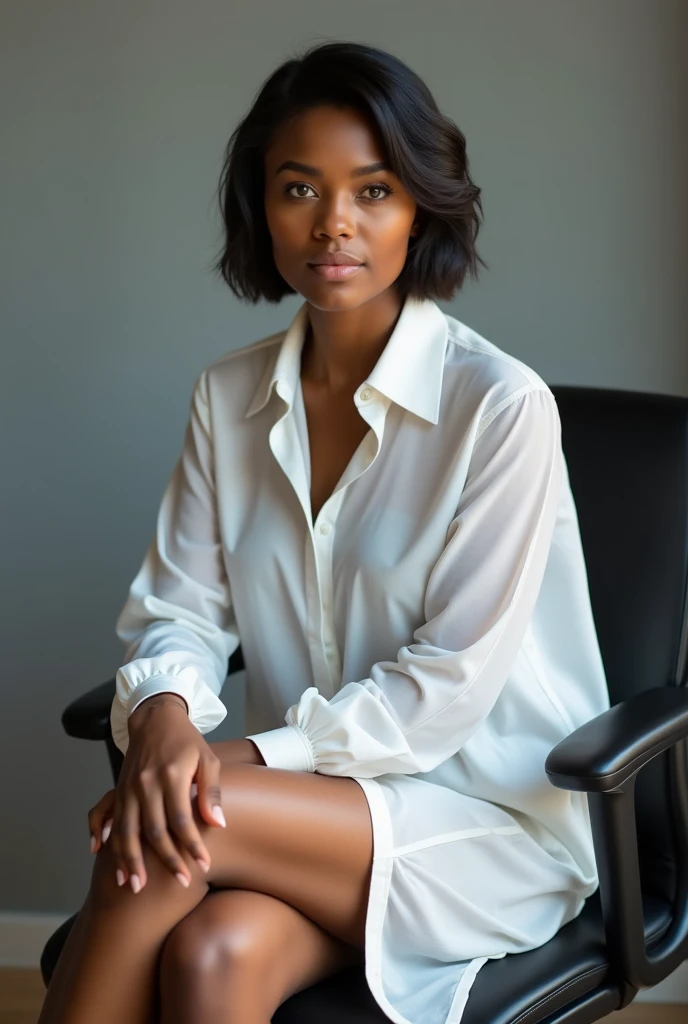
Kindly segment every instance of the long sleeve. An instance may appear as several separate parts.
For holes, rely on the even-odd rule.
[[[457,752],[487,717],[507,679],[523,639],[540,590],[552,540],[563,479],[563,457],[559,413],[550,390],[530,388],[509,397],[484,416],[478,426],[460,504],[448,530],[446,544],[429,577],[424,600],[425,622],[413,633],[413,642],[398,651],[396,659],[373,663],[368,678],[347,683],[328,701],[311,685],[285,715],[286,726],[251,736],[269,766],[341,776],[373,777],[387,773],[413,774],[430,771]]]
[[[111,725],[114,742],[124,754],[129,744],[127,719],[141,702],[159,691],[177,693],[186,701],[189,717],[202,734],[212,730],[226,717],[226,709],[219,696],[227,674],[228,659],[240,644],[223,557],[217,517],[206,371],[199,376],[194,388],[182,452],[169,481],[158,513],[155,534],[116,623],[116,634],[127,646],[125,657],[127,661],[116,673],[116,693],[111,710]]]

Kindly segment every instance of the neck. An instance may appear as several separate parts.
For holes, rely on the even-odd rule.
[[[393,331],[402,309],[403,300],[389,290],[355,309],[338,312],[320,310],[309,304],[308,309],[309,322],[302,352],[301,373],[303,379],[333,392],[355,390],[369,375],[376,364]]]

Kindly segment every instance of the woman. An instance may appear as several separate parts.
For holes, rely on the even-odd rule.
[[[183,451],[162,500],[156,532],[116,625],[127,650],[110,716],[115,742],[126,755],[120,780],[88,814],[97,854],[91,886],[51,982],[40,1022],[130,1022],[232,1021],[266,1024],[285,998],[348,965],[360,963],[383,1015],[401,1024],[459,1024],[476,973],[488,959],[537,947],[578,914],[597,881],[585,796],[552,788],[543,771],[548,751],[573,729],[609,706],[554,396],[536,372],[439,308],[483,262],[474,249],[482,207],[469,173],[464,137],[407,65],[376,47],[332,42],[285,63],[269,78],[230,140],[220,188],[226,240],[218,268],[237,296],[255,302],[297,293],[304,299],[288,329],[228,353],[201,373],[194,388]],[[227,714],[218,694],[240,641],[247,669],[246,728],[243,739],[214,743],[203,739]]]

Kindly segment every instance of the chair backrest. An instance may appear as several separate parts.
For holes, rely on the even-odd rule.
[[[577,511],[588,576],[591,602],[612,704],[652,687],[688,684],[686,665],[686,599],[688,579],[688,398],[630,391],[551,385],[560,412],[563,448]],[[672,762],[669,753],[654,758],[637,776],[635,801],[643,884],[669,898],[673,895],[676,859],[672,819],[677,810],[672,798]]]

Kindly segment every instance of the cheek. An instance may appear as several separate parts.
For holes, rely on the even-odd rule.
[[[404,246],[407,242],[413,223],[413,216],[405,208],[391,207],[376,211],[376,215],[368,218],[368,227],[373,241],[380,246],[392,250]]]
[[[371,236],[373,251],[377,252],[378,256],[387,260],[404,262],[408,246],[411,224],[397,217],[393,217],[376,225],[376,229]]]
[[[265,212],[268,228],[273,239],[273,247],[278,248],[289,248],[289,244],[299,227],[299,219],[295,214],[295,209],[282,204],[271,204],[267,202],[265,208]]]

